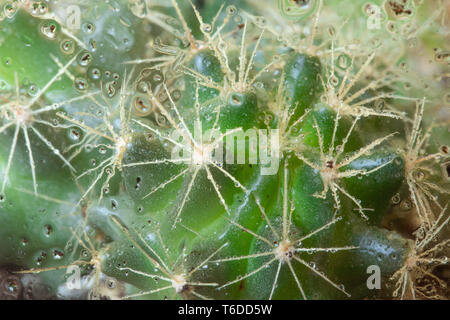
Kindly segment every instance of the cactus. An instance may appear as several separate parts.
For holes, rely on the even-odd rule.
[[[448,283],[450,164],[448,152],[449,131],[448,52],[446,46],[448,5],[443,1],[354,1],[345,5],[340,1],[182,0],[162,1],[126,0],[106,1],[63,0],[57,1],[2,0],[0,15],[0,231],[0,299],[448,299]]]

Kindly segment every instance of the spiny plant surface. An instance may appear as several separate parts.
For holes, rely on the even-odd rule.
[[[99,1],[70,0],[48,1],[0,1],[0,251],[0,299],[444,299],[450,297],[448,256],[450,249],[448,200],[450,192],[449,123],[449,2],[442,0],[305,1],[131,0]]]

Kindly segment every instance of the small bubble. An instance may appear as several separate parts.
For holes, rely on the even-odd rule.
[[[27,90],[27,94],[32,97],[36,96],[39,91],[37,86],[33,84],[29,85],[29,86]]]
[[[212,31],[212,26],[209,24],[202,24],[202,26],[201,27],[203,32],[207,33],[211,33]]]
[[[95,25],[91,23],[84,23],[82,26],[82,31],[88,34],[92,34],[95,30]]]
[[[63,40],[60,45],[61,51],[66,54],[71,54],[74,52],[75,48],[75,44],[73,40],[67,39],[65,40]]]
[[[342,69],[345,70],[349,68],[351,64],[352,61],[349,55],[345,54],[342,54],[338,56],[337,61],[337,66]]]
[[[149,132],[148,131],[145,135],[145,139],[150,142],[154,141],[156,138],[156,137],[153,133]]]
[[[243,97],[240,95],[236,93],[234,93],[230,95],[230,104],[236,106],[240,106],[243,102]]]
[[[20,286],[17,280],[15,279],[7,279],[6,284],[6,289],[11,293],[15,293],[19,291],[20,290]]]
[[[90,254],[88,250],[84,249],[83,249],[80,254],[81,254],[81,257],[85,259],[89,258],[90,256]]]
[[[45,225],[44,228],[44,232],[47,237],[49,237],[51,234],[53,229],[51,225]]]
[[[75,128],[70,128],[68,131],[70,140],[74,141],[79,141],[81,137],[81,130],[79,128],[73,127]]]
[[[152,82],[155,86],[156,85],[162,82],[163,80],[163,76],[161,72],[157,72],[153,74],[152,78]]]
[[[398,28],[396,24],[394,23],[396,22],[389,21],[386,25],[386,27],[387,31],[393,34],[397,33],[398,32]]]
[[[337,87],[339,84],[339,80],[337,76],[333,75],[329,77],[328,81],[329,85],[331,85],[333,87]]]
[[[111,290],[115,288],[116,286],[116,281],[112,279],[108,279],[106,282],[106,287]]]
[[[37,2],[34,2],[31,7],[30,9],[31,9],[30,11],[32,15],[43,15],[47,13],[48,12],[48,8],[47,4],[41,1]]]
[[[64,253],[62,251],[55,249],[53,251],[53,258],[56,260],[60,260],[64,257]]]
[[[368,3],[363,6],[363,12],[368,16],[372,16],[376,14],[377,12],[376,5],[375,5],[371,3]]]
[[[401,198],[399,193],[398,193],[394,195],[391,199],[392,204],[394,204],[395,205],[400,203],[401,199]]]
[[[96,80],[100,79],[101,75],[101,70],[98,68],[95,67],[91,69],[89,73],[91,79]]]
[[[134,107],[135,111],[138,116],[145,116],[149,114],[153,111],[152,104],[146,99],[148,98],[137,96],[134,100]]]
[[[156,122],[158,126],[163,127],[165,127],[167,124],[167,120],[164,116],[160,114],[156,114],[155,117]]]
[[[78,60],[79,65],[85,67],[89,65],[93,60],[93,57],[91,53],[87,52],[84,52],[79,55]]]
[[[139,81],[137,85],[137,90],[142,93],[146,93],[150,90],[150,86],[148,82],[144,81]]]
[[[3,63],[6,67],[10,67],[12,64],[12,59],[10,57],[7,57],[3,58]]]
[[[105,90],[107,97],[112,98],[114,97],[116,93],[116,89],[114,85],[114,81],[109,81],[111,82],[106,83],[104,90]]]
[[[104,146],[100,146],[98,149],[98,150],[100,154],[104,154],[108,151],[107,150]]]
[[[40,29],[41,33],[49,39],[53,40],[54,39],[56,38],[56,35],[59,27],[58,26],[56,22],[52,21],[46,21],[41,25]]]
[[[174,101],[178,101],[181,97],[181,93],[180,90],[174,90],[171,92],[171,96]]]
[[[27,238],[23,237],[21,241],[21,245],[24,247],[28,245],[29,242]]]
[[[85,79],[81,78],[76,78],[74,82],[74,85],[77,90],[81,91],[85,91],[88,87],[88,83]]]
[[[226,11],[227,15],[232,16],[234,16],[237,12],[237,10],[235,6],[233,5],[229,5],[226,9]]]
[[[12,3],[6,3],[4,6],[3,11],[5,16],[9,19],[13,18],[15,15],[17,11],[16,5]]]
[[[94,52],[97,50],[97,43],[94,39],[90,39],[89,42],[89,46],[91,51]]]

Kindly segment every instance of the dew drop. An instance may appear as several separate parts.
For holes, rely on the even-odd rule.
[[[87,52],[84,52],[79,55],[78,60],[79,65],[85,67],[89,65],[93,60],[93,57],[91,53]]]
[[[71,140],[75,142],[80,140],[81,136],[81,130],[79,128],[73,127],[75,128],[69,128],[68,133],[70,141]]]
[[[226,12],[228,16],[234,16],[237,12],[237,10],[235,6],[234,5],[230,5],[226,8]]]
[[[73,40],[68,39],[61,41],[60,47],[61,51],[66,54],[71,54],[74,52],[75,48],[75,44]]]
[[[59,28],[56,22],[52,21],[46,21],[41,25],[40,29],[41,33],[47,38],[52,40],[56,38],[57,32]]]
[[[100,79],[101,77],[101,70],[99,68],[95,67],[91,69],[89,73],[91,79],[96,80]]]
[[[76,78],[74,81],[74,85],[77,90],[81,91],[85,91],[88,87],[88,83],[85,79],[81,78]]]
[[[95,30],[95,25],[91,23],[87,22],[89,23],[84,23],[82,26],[82,31],[88,34],[92,34]]]

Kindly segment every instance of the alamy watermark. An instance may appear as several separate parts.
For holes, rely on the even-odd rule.
[[[66,8],[65,12],[66,16],[65,15],[66,26],[70,29],[74,30],[78,30],[80,29],[81,21],[81,11],[79,6],[75,5],[71,5]]]
[[[199,165],[213,163],[218,165],[229,164],[241,164],[260,165],[262,175],[273,175],[278,172],[280,156],[279,137],[279,129],[249,129],[245,131],[238,129],[229,130],[224,133],[213,129],[204,132],[200,129],[196,129],[192,137],[188,137],[182,132],[174,131],[170,138],[174,141],[178,142],[172,150],[171,159],[173,161]]]
[[[381,271],[379,266],[377,265],[369,265],[366,271],[368,275],[369,274],[371,275],[367,278],[366,285],[369,290],[380,289],[381,289]]]
[[[69,290],[80,290],[81,288],[81,272],[79,266],[73,265],[71,265],[67,268],[66,273],[67,277],[66,281],[66,285]]]

